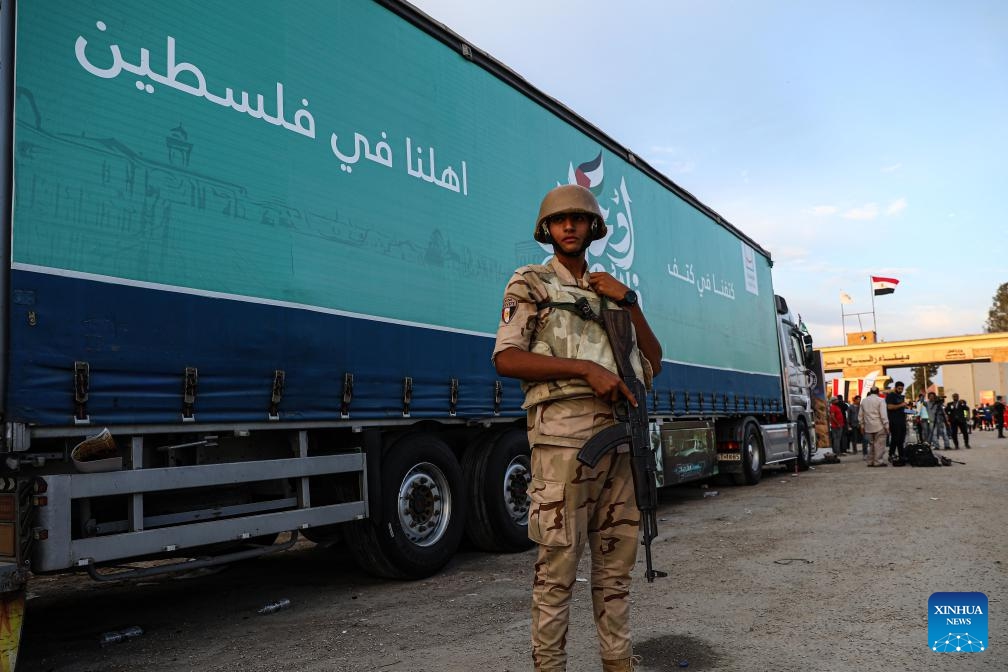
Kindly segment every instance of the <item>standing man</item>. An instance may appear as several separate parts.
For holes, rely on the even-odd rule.
[[[861,395],[855,395],[847,410],[847,423],[850,434],[851,453],[856,454],[858,446],[862,445],[863,435],[860,424],[859,415],[861,399]],[[867,443],[863,443],[862,450],[863,456],[867,457]]]
[[[939,439],[943,441],[943,450],[949,450],[950,446],[947,415],[945,409],[944,398],[938,398],[934,392],[928,393],[928,403],[929,413],[932,418],[933,426],[933,432],[930,440],[937,448]]]
[[[636,293],[607,273],[589,273],[585,254],[590,243],[606,236],[607,228],[597,201],[589,190],[577,185],[564,185],[551,190],[542,202],[534,231],[535,241],[552,244],[555,256],[546,265],[529,265],[517,269],[506,287],[493,358],[498,374],[520,379],[524,390],[529,442],[532,449],[532,481],[530,485],[529,537],[538,544],[532,596],[532,656],[536,672],[563,672],[566,668],[566,644],[571,596],[578,562],[586,542],[591,552],[591,593],[603,672],[631,671],[640,658],[633,656],[628,620],[630,572],[636,560],[640,515],[636,507],[629,456],[624,447],[605,455],[594,469],[580,463],[575,454],[592,435],[615,423],[613,404],[623,396],[634,406],[646,400],[636,400],[617,373],[614,356],[603,326],[582,317],[571,305],[584,298],[596,315],[607,308],[629,310],[635,334],[631,360],[637,377],[649,388],[661,365],[662,350],[639,305]]]
[[[903,382],[897,380],[892,391],[886,395],[885,401],[888,414],[888,422],[890,435],[889,456],[890,460],[903,457],[907,425],[905,411],[908,405],[903,394],[904,386]]]
[[[838,456],[843,452],[842,447],[842,441],[845,424],[844,413],[841,407],[841,397],[837,396],[832,399],[830,407],[830,425],[831,447],[835,455]]]
[[[931,434],[933,428],[925,394],[921,392],[915,408],[917,419],[917,427],[918,443],[925,443],[930,442]]]
[[[860,405],[859,414],[859,423],[870,444],[870,448],[867,459],[867,467],[883,467],[888,466],[885,459],[886,439],[890,429],[888,415],[885,402],[879,395],[878,387],[872,387]]]
[[[965,448],[969,449],[969,434],[970,410],[968,405],[965,400],[960,400],[958,393],[953,393],[952,400],[946,407],[946,414],[950,423],[952,439],[955,449],[959,450],[959,444],[957,436],[958,431],[962,433]]]
[[[997,438],[1001,439],[1005,438],[1003,433],[1004,427],[1006,407],[1002,400],[1002,396],[997,394],[996,400],[993,406],[993,419],[998,433]]]
[[[846,453],[850,447],[850,428],[848,422],[848,413],[849,405],[843,396],[837,396],[837,402],[841,411],[843,419],[843,426],[841,434],[840,449],[840,453]]]

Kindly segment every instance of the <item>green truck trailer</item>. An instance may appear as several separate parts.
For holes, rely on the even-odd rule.
[[[810,457],[809,337],[773,290],[770,253],[611,137],[442,25],[400,0],[306,0],[297,4],[181,0],[171,3],[16,1],[2,6],[3,192],[6,206],[0,373],[5,432],[0,483],[0,586],[13,601],[31,573],[83,570],[103,581],[228,561],[282,549],[302,534],[313,540],[342,540],[367,569],[389,576],[418,577],[438,571],[467,534],[482,549],[525,549],[529,458],[519,386],[496,375],[490,360],[503,286],[515,267],[545,260],[551,251],[530,239],[538,201],[555,184],[580,183],[597,194],[611,232],[588,250],[592,270],[607,270],[637,291],[667,357],[648,403],[662,486],[724,473],[741,482],[755,483],[768,462],[807,467]],[[129,562],[168,557],[179,562],[111,570]]]

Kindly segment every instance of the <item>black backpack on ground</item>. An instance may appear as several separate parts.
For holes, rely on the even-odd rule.
[[[904,448],[904,453],[906,462],[915,467],[926,467],[941,466],[941,462],[938,457],[933,454],[930,444],[925,443],[908,444]]]

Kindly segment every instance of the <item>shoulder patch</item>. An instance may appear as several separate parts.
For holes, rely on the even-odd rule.
[[[508,296],[504,299],[502,311],[502,320],[505,324],[509,324],[517,310],[517,301],[513,296]]]

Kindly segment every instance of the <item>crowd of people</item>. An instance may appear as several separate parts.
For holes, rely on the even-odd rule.
[[[882,391],[873,386],[864,399],[856,394],[849,403],[840,395],[831,400],[829,415],[831,446],[835,455],[856,454],[859,448],[869,467],[884,467],[902,457],[907,438],[908,428],[912,427],[918,443],[928,443],[940,450],[960,449],[960,438],[965,449],[970,449],[969,438],[971,431],[997,431],[997,438],[1004,438],[1004,428],[1008,421],[1008,409],[1001,395],[997,395],[994,404],[985,403],[973,409],[955,392],[949,401],[933,392],[920,393],[915,403],[904,395],[904,384],[898,380],[893,386]]]
[[[1008,416],[1004,416],[1006,407],[1000,395],[993,404],[984,403],[976,407],[972,411],[972,429],[975,431],[993,431],[997,430],[999,433],[999,438],[1003,438],[1003,428],[1008,422]]]

